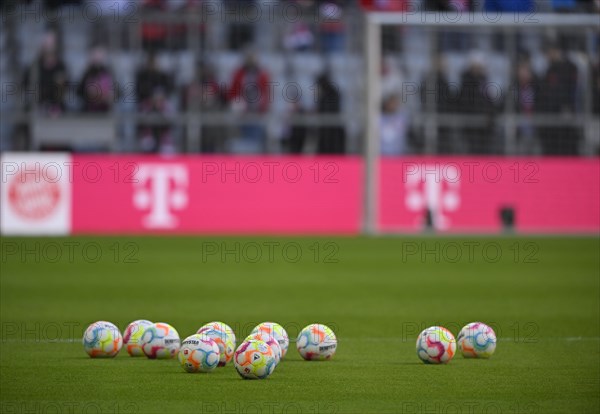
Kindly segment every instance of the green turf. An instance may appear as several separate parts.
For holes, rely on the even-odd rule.
[[[600,411],[600,246],[597,238],[249,238],[152,237],[148,238],[2,238],[1,303],[0,412],[121,412],[193,412],[332,413],[361,412],[442,413],[592,413]],[[231,365],[210,374],[186,374],[175,360],[161,361],[129,358],[124,351],[112,360],[91,360],[84,352],[79,339],[88,322],[108,319],[123,329],[129,321],[140,318],[170,322],[184,338],[206,322],[219,319],[231,325],[242,339],[256,323],[266,320],[281,322],[293,338],[300,327],[313,322],[328,323],[338,335],[338,351],[332,362],[303,362],[292,343],[287,356],[267,381],[243,381]],[[458,356],[445,366],[423,365],[415,354],[415,339],[421,329],[433,324],[444,324],[456,334],[461,325],[478,320],[490,323],[500,336],[496,354],[489,360],[467,360]],[[241,253],[238,263],[234,254],[202,256],[209,248],[221,249],[221,243],[234,250],[237,242]],[[96,262],[83,258],[83,245],[92,260],[98,246],[103,256]],[[271,258],[266,242],[278,242]],[[415,249],[432,253],[406,256]],[[69,257],[67,243],[73,242],[73,258]],[[469,258],[468,243],[478,243]],[[257,244],[263,255],[254,263]],[[63,255],[52,263],[59,247]],[[458,246],[463,255],[455,261]],[[303,252],[296,262],[297,247]],[[495,259],[497,249],[503,257]]]

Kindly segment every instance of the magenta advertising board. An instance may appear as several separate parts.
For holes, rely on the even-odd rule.
[[[380,166],[380,203],[379,226],[381,230],[411,232],[423,229],[424,209],[430,209],[432,222],[438,232],[496,232],[501,229],[500,212],[501,208],[513,208],[515,215],[516,229],[521,232],[538,233],[550,232],[565,233],[598,232],[600,228],[600,172],[598,159],[526,158],[431,158],[383,159]]]
[[[74,195],[72,224],[74,233],[142,233],[146,232],[250,234],[265,233],[314,234],[325,233],[354,234],[359,231],[361,214],[361,164],[356,158],[254,157],[181,157],[175,158],[139,157],[74,156],[74,161],[88,168],[87,174],[76,174],[73,184]]]
[[[179,157],[6,153],[2,155],[1,228],[3,234],[291,234],[331,234],[352,235],[361,233],[363,219],[364,164],[360,157],[290,157],[183,156]],[[584,233],[597,234],[600,230],[600,167],[598,159],[562,158],[409,157],[380,160],[378,227],[381,232],[419,233],[424,229],[425,211],[430,211],[431,221],[437,232],[456,233],[495,233],[501,231],[500,210],[508,207],[514,211],[516,230],[522,233]]]

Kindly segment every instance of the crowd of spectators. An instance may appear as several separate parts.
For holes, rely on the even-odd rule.
[[[515,113],[517,121],[516,134],[517,152],[525,154],[566,155],[578,155],[580,151],[584,134],[581,122],[576,120],[576,116],[590,110],[592,116],[600,117],[599,57],[592,60],[586,73],[591,85],[589,108],[585,98],[586,93],[581,91],[581,72],[558,41],[547,43],[545,48],[546,66],[541,72],[534,70],[529,53],[522,51],[511,73],[512,79],[505,92],[498,93],[497,86],[489,79],[489,69],[482,55],[477,52],[472,52],[458,82],[451,83],[444,55],[440,55],[432,70],[422,76],[419,112],[423,114],[436,114],[441,118],[448,114],[456,121],[441,119],[436,130],[437,140],[436,152],[444,154],[498,154],[504,151],[502,136],[505,125],[498,119],[508,113]],[[395,155],[423,151],[425,133],[410,127],[410,118],[402,102],[398,102],[403,76],[401,70],[388,61],[383,60],[382,89],[384,93],[382,100],[381,131],[382,154]]]
[[[135,151],[169,153],[186,150],[178,138],[190,132],[176,126],[175,115],[189,112],[232,114],[243,119],[234,133],[229,125],[201,124],[199,151],[208,152],[261,153],[267,151],[267,129],[261,117],[271,110],[269,83],[271,76],[268,66],[263,66],[250,46],[255,44],[257,25],[242,20],[227,25],[227,48],[245,57],[227,83],[220,82],[209,53],[202,51],[190,83],[177,85],[175,73],[161,69],[156,54],[170,51],[170,45],[186,46],[188,24],[145,20],[142,15],[140,28],[144,57],[135,74],[135,111],[140,115],[135,127]],[[566,119],[582,111],[581,96],[577,96],[579,71],[566,52],[566,45],[553,42],[546,46],[547,68],[535,71],[526,50],[521,52],[511,80],[517,94],[505,98],[514,100],[511,110],[518,114],[517,137],[520,152],[527,153],[577,155],[583,134],[580,128],[570,124],[538,126],[534,118],[540,114]],[[468,64],[459,77],[458,90],[452,87],[443,53],[453,48],[442,46],[451,36],[441,35],[441,54],[428,73],[422,73],[423,90],[436,90],[432,105],[422,96],[420,110],[425,113],[473,115],[472,120],[459,128],[441,122],[437,129],[437,152],[482,154],[503,152],[498,138],[500,127],[498,118],[508,107],[506,102],[493,99],[485,93],[489,70],[483,57],[469,46],[457,48],[469,54]],[[50,29],[44,36],[37,59],[24,71],[22,82],[25,90],[39,84],[39,92],[26,102],[25,110],[34,108],[53,118],[69,111],[103,114],[118,110],[119,97],[123,94],[112,70],[106,46],[102,41],[90,46],[87,66],[80,79],[69,79],[67,68],[62,58],[59,38],[56,31]],[[413,1],[391,0],[329,1],[295,0],[297,6],[321,16],[314,25],[301,21],[287,25],[280,47],[284,52],[299,53],[309,50],[325,55],[344,51],[346,38],[344,14],[356,5],[375,10],[407,10],[417,4],[428,10],[474,10],[476,2],[469,0],[433,0]],[[400,155],[423,150],[423,131],[413,126],[411,110],[402,98],[405,77],[397,59],[385,57],[382,65],[381,146],[383,155]],[[297,154],[307,151],[309,136],[314,136],[316,153],[327,154],[345,153],[348,147],[345,126],[328,124],[315,127],[291,123],[280,134],[281,150]],[[289,115],[314,113],[329,115],[341,115],[345,91],[339,88],[329,69],[325,69],[312,80],[316,89],[314,106],[308,108],[300,102],[289,102]],[[141,0],[141,8],[149,12],[185,12],[201,7],[202,0]],[[531,11],[537,6],[534,0],[487,0],[482,3],[485,11]],[[552,0],[552,7],[558,11],[592,11],[599,1]],[[599,67],[597,58],[590,69],[592,90],[591,108],[594,114],[599,114]],[[32,0],[41,1],[49,8],[97,0]],[[382,48],[391,56],[400,49],[399,42],[393,40]],[[247,7],[254,0],[228,0],[231,7]],[[402,28],[390,27],[391,33],[384,33],[384,40],[402,35]],[[199,21],[198,32],[201,37],[206,27]],[[459,44],[464,34],[454,33]]]

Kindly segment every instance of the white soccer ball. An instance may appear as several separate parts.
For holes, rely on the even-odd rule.
[[[417,355],[424,363],[431,364],[444,364],[449,362],[454,356],[456,352],[456,341],[452,333],[444,327],[437,326],[433,326],[422,331],[417,340],[416,345]]]
[[[489,358],[495,352],[497,339],[494,330],[489,326],[480,322],[472,322],[463,327],[459,333],[457,340],[458,347],[462,354],[466,358]]]
[[[143,334],[140,341],[144,354],[151,359],[167,359],[172,358],[178,353],[180,346],[180,338],[178,332],[170,324],[160,322],[154,324],[146,329]]]
[[[120,331],[114,324],[104,321],[98,321],[89,326],[84,333],[82,342],[85,350],[91,358],[106,358],[116,356],[122,347],[123,341]]]
[[[233,357],[233,354],[235,350],[235,336],[232,337],[221,325],[217,326],[212,323],[200,328],[197,333],[203,335],[210,337],[218,345],[220,353],[220,359],[218,366],[222,367],[229,363]]]
[[[153,325],[152,321],[144,320],[137,320],[130,323],[125,330],[123,334],[123,342],[130,356],[143,356],[144,354],[141,346],[140,341],[145,329]]]
[[[280,346],[277,340],[272,336],[266,333],[262,332],[258,332],[249,335],[244,341],[255,340],[259,340],[264,342],[268,345],[273,349],[276,360],[276,364],[280,363],[282,356],[282,351]]]
[[[232,328],[228,325],[222,322],[218,321],[214,321],[205,324],[199,329],[197,333],[202,333],[200,332],[204,330],[211,329],[220,331],[224,331],[227,335],[229,340],[233,345],[234,350],[236,346],[236,337],[235,333]]]
[[[257,340],[249,340],[242,343],[235,352],[233,359],[236,370],[244,379],[265,379],[269,377],[275,369],[276,361],[273,349],[263,341]]]
[[[322,324],[311,324],[302,329],[296,341],[297,348],[301,356],[306,360],[330,360],[334,355],[337,348],[337,339],[334,332],[328,327]]]
[[[272,322],[263,322],[254,328],[251,333],[256,333],[260,332],[268,334],[275,338],[279,344],[281,348],[281,359],[285,358],[289,345],[289,339],[288,335],[286,331],[280,324]]]
[[[213,371],[218,365],[220,357],[220,353],[219,348],[215,341],[205,335],[199,334],[195,334],[188,337],[183,341],[178,354],[178,359],[183,369],[189,373],[204,372],[204,373]]]

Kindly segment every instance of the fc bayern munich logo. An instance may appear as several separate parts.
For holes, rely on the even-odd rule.
[[[61,195],[61,190],[59,184],[51,181],[42,170],[38,173],[33,173],[30,171],[24,172],[19,175],[15,176],[9,186],[8,197],[11,208],[20,216],[25,219],[34,220],[40,220],[45,218],[52,214],[56,209],[59,203]]]

